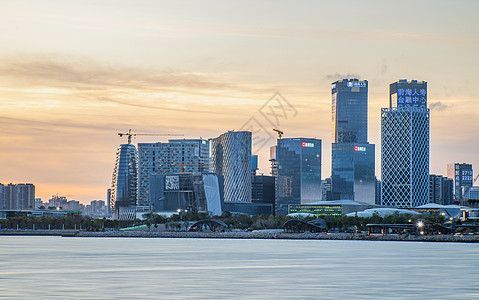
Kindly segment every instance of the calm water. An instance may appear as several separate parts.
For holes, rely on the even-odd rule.
[[[381,299],[479,299],[479,244],[467,244],[404,242],[270,240],[162,239],[86,238],[36,237],[0,237],[0,298],[25,299],[293,299]]]

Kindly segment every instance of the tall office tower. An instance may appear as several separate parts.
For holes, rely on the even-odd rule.
[[[110,188],[108,189],[107,190],[107,201],[106,205],[107,213],[108,217],[111,213],[111,193],[112,189]]]
[[[472,187],[473,183],[473,169],[471,164],[463,163],[455,163],[453,164],[448,164],[448,177],[454,180],[454,196],[457,201],[463,199],[468,190]]]
[[[1,182],[0,184],[0,209],[5,209],[4,198],[4,186]]]
[[[252,145],[252,133],[247,131],[229,131],[211,140],[211,158],[212,172],[224,177],[224,202],[251,202],[252,196]]]
[[[23,184],[15,184],[11,183],[7,185],[0,185],[0,209],[35,209],[35,186],[29,183]]]
[[[343,79],[332,84],[332,164],[331,191],[326,198],[332,200],[349,199],[374,204],[375,202],[376,179],[375,174],[375,145],[369,144],[367,139],[368,99],[368,84],[367,80],[361,81],[357,79]]]
[[[277,177],[277,161],[276,156],[277,150],[277,146],[271,146],[270,149],[270,157],[269,161],[271,162],[271,174],[273,177]]]
[[[429,174],[429,203],[434,203],[442,205],[449,205],[454,202],[453,193],[453,180],[447,177],[443,177],[442,175]]]
[[[375,204],[377,205],[381,205],[382,201],[381,200],[381,196],[382,182],[379,180],[377,180],[376,183],[376,195]]]
[[[255,175],[253,176],[252,189],[252,203],[266,203],[271,204],[272,210],[273,215],[275,211],[275,176]]]
[[[149,206],[153,203],[150,198],[150,175],[155,174],[205,172],[209,172],[209,141],[202,139],[173,139],[165,143],[158,142],[156,143],[138,143],[138,157],[139,162],[138,177],[139,182],[138,191],[138,206]]]
[[[289,205],[305,204],[320,201],[322,192],[321,187],[321,152],[322,142],[320,139],[304,138],[285,138],[277,140],[276,153],[277,170],[275,198],[276,206],[276,215],[284,215],[288,214]]]
[[[416,207],[428,203],[429,199],[429,126],[430,112],[427,106],[427,83],[423,81],[415,81],[400,80],[390,85],[390,107],[381,109],[381,142],[382,204],[401,208]]]
[[[332,200],[331,185],[331,177],[329,177],[324,180],[322,180],[321,189],[322,187],[322,195],[321,200],[324,201],[330,201]]]
[[[367,143],[367,134],[368,100],[368,80],[360,81],[357,79],[343,79],[332,84],[332,139],[333,143]]]
[[[138,184],[137,171],[138,165],[137,150],[135,146],[131,144],[121,144],[116,153],[116,160],[112,180],[111,196],[110,203],[112,211],[118,212],[119,207],[135,206],[137,199],[137,182]]]

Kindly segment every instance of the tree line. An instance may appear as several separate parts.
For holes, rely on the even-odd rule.
[[[243,214],[234,214],[225,210],[221,216],[212,216],[205,213],[188,213],[175,214],[169,217],[164,216],[153,212],[144,214],[143,219],[127,220],[116,220],[104,218],[96,219],[89,217],[76,215],[56,217],[18,216],[10,217],[6,219],[0,219],[0,223],[1,229],[46,230],[54,230],[71,229],[93,231],[116,230],[134,226],[145,225],[149,228],[154,227],[158,228],[158,225],[165,224],[164,228],[171,230],[186,230],[186,226],[182,226],[182,224],[191,224],[197,221],[207,219],[217,219],[222,221],[227,225],[229,229],[252,230],[269,229],[278,229],[282,228],[285,222],[294,218],[287,216],[259,215],[250,216]],[[395,214],[384,218],[377,215],[370,217],[327,216],[321,217],[325,222],[327,231],[345,232],[360,231],[367,230],[366,224],[372,223],[381,224],[404,224],[416,222],[419,217],[415,216],[399,214]],[[432,214],[428,216],[420,216],[421,219],[426,219],[432,222],[441,223],[445,221],[444,217],[438,214]],[[312,221],[317,217],[307,217],[301,219],[305,221]]]

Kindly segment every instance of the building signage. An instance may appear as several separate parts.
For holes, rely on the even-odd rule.
[[[165,176],[165,190],[178,190],[179,188],[179,176]]]
[[[302,147],[309,147],[313,148],[314,147],[314,143],[302,142]]]
[[[366,147],[359,146],[355,146],[355,151],[360,151],[365,152],[366,151]]]
[[[299,204],[301,205],[289,205],[288,209],[288,213],[306,213],[313,214],[319,216],[341,216],[342,214],[342,206],[340,205],[303,205]]]
[[[347,83],[347,87],[366,87],[366,82],[362,81],[358,82],[349,82]]]
[[[426,109],[427,97],[427,90],[423,88],[399,88],[397,91],[397,95],[395,96],[394,103],[398,108],[408,106],[415,107],[421,109]]]

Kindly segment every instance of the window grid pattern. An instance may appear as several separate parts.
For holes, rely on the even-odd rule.
[[[429,122],[430,114],[429,109],[422,111],[411,109],[383,108],[381,112],[381,147],[382,195],[382,204],[401,208],[416,207],[428,203],[429,197]]]

